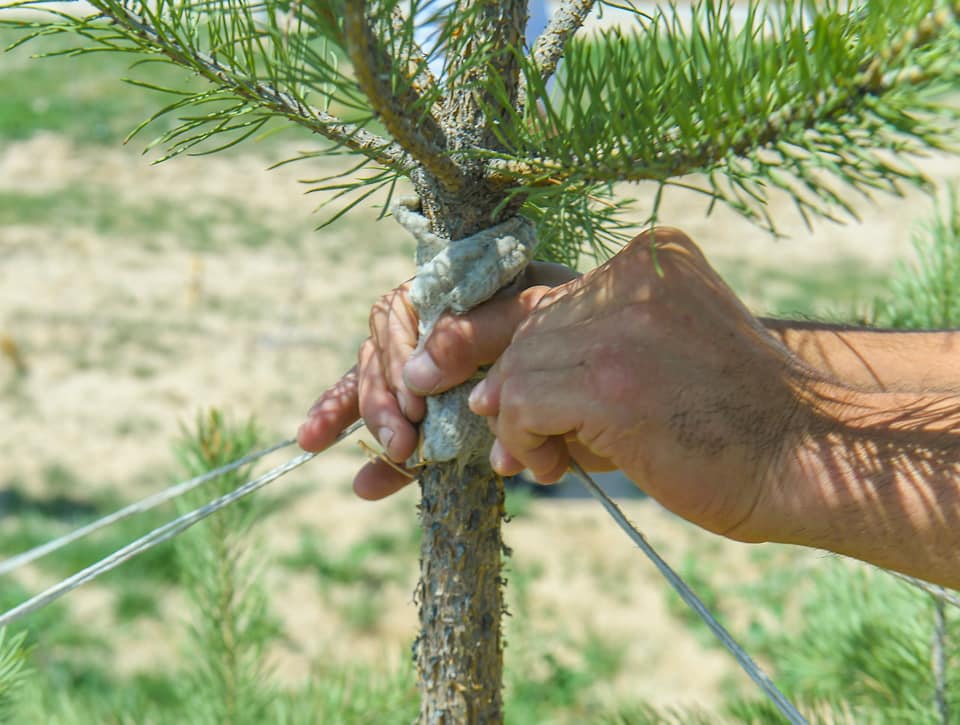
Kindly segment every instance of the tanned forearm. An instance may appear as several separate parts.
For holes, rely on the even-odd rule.
[[[765,328],[807,364],[834,380],[840,381],[850,386],[867,390],[960,393],[960,330],[934,331],[892,331],[773,319],[761,319]]]
[[[767,540],[812,546],[847,555],[951,587],[960,588],[960,396],[940,393],[864,392],[822,382],[808,392],[810,405],[797,421],[794,440],[787,449],[775,482],[769,487]]]
[[[770,540],[813,546],[848,555],[948,586],[960,587],[960,330],[903,332],[765,319],[763,325],[800,359],[825,377],[808,389],[792,443],[787,446],[780,480],[771,487],[780,514],[770,532]]]

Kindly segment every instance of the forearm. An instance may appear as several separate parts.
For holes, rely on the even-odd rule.
[[[960,392],[960,330],[911,332],[878,330],[788,320],[762,319],[764,327],[807,364],[835,380],[864,389],[896,391]]]
[[[952,587],[960,587],[960,396],[945,394],[863,393],[824,384],[816,389],[808,416],[797,428],[769,491],[766,510],[771,513],[763,539],[826,549]]]

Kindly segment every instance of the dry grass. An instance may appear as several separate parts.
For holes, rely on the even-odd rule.
[[[262,154],[179,160],[156,167],[131,151],[76,144],[68,136],[40,133],[0,148],[0,492],[14,488],[40,500],[64,494],[77,503],[136,497],[169,481],[172,437],[201,408],[220,407],[240,419],[254,414],[272,439],[291,435],[313,398],[352,364],[353,353],[366,334],[366,312],[378,294],[412,274],[411,245],[397,226],[368,209],[321,233],[314,232],[313,201],[296,179],[319,174],[303,165],[266,173]],[[671,610],[663,583],[591,501],[534,501],[506,530],[512,548],[508,658],[519,668],[544,669],[548,660],[573,667],[616,659],[590,691],[599,703],[643,699],[656,704],[717,705],[729,685],[748,687],[726,654],[705,647]],[[661,218],[689,231],[748,302],[762,311],[845,314],[880,288],[892,261],[908,251],[910,225],[930,207],[919,193],[895,203],[863,207],[864,224],[840,228],[825,223],[811,232],[778,200],[776,213],[790,239],[776,242],[722,210],[705,220],[703,200],[678,194],[668,197]],[[297,682],[314,663],[394,663],[404,660],[415,632],[416,551],[404,547],[367,556],[389,558],[387,577],[374,567],[375,589],[355,580],[324,589],[309,565],[272,565],[268,579],[289,640],[273,654],[280,677]],[[343,561],[358,570],[368,565],[348,557],[375,533],[392,532],[403,542],[416,517],[413,487],[388,502],[370,505],[351,496],[350,477],[364,457],[358,446],[348,442],[276,486],[278,492],[304,486],[295,503],[265,522],[269,557],[276,561],[298,553],[302,531],[323,533],[322,565]],[[669,559],[679,562],[691,550],[715,563],[730,583],[759,576],[746,547],[709,537],[645,502],[629,502],[628,512]],[[158,597],[154,613],[127,622],[111,645],[113,668],[124,673],[156,670],[176,657],[181,597],[171,590]],[[108,583],[83,589],[68,599],[69,615],[98,633],[116,625],[123,591]],[[952,160],[930,159],[928,169],[939,179],[953,174]],[[48,570],[31,570],[21,584],[33,589],[53,576]],[[51,476],[52,465],[67,475]]]

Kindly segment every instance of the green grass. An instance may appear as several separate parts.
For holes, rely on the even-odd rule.
[[[209,84],[194,75],[165,63],[141,63],[135,66],[136,57],[123,53],[95,53],[67,56],[37,57],[63,51],[74,46],[67,38],[49,36],[30,41],[0,56],[0,138],[13,141],[27,139],[39,132],[53,132],[81,144],[118,145],[141,123],[173,100],[171,95],[126,83],[126,79],[189,91],[206,88]],[[310,138],[306,132],[295,128],[280,134],[267,135],[262,142],[245,144],[245,150],[275,150],[277,144]],[[131,141],[139,149],[176,124],[174,118],[161,117]],[[0,27],[0,48],[9,48],[23,35],[19,30]]]
[[[305,571],[314,575],[319,586],[324,590],[332,586],[358,584],[372,588],[376,588],[401,576],[395,564],[415,555],[419,548],[420,529],[412,526],[408,532],[375,531],[342,551],[337,550],[322,533],[312,530],[301,530],[299,548],[297,552],[282,559],[281,563],[291,569]]]
[[[9,140],[23,140],[43,131],[60,134],[79,143],[114,144],[120,142],[139,123],[153,112],[160,95],[136,91],[120,79],[129,75],[130,58],[119,55],[98,54],[68,58],[31,59],[32,54],[51,52],[67,47],[62,40],[44,39],[20,47],[0,57],[4,71],[0,76],[0,137]],[[170,80],[170,70],[155,66],[145,68],[140,72],[158,81]],[[0,27],[0,44],[8,48],[20,35],[17,31]]]
[[[201,208],[170,198],[124,198],[114,186],[82,185],[72,184],[40,192],[0,190],[0,226],[29,225],[66,232],[84,229],[116,239],[118,244],[129,244],[135,241],[140,248],[147,249],[156,244],[158,231],[164,233],[181,247],[196,252],[224,251],[238,247],[261,248],[267,245],[286,245],[297,248],[303,240],[306,226],[293,224],[285,225],[272,220],[265,221],[262,212],[239,201],[220,200],[213,204],[206,204]]]
[[[383,610],[390,605],[384,598],[384,587],[390,583],[404,584],[410,575],[412,563],[419,548],[420,529],[412,524],[406,532],[378,531],[371,533],[345,549],[336,548],[321,532],[302,530],[298,552],[284,558],[281,563],[290,569],[304,571],[314,576],[320,591],[329,602],[334,589],[341,595],[337,599],[337,609],[345,624],[358,633],[372,633],[377,629]]]
[[[592,695],[592,688],[614,677],[621,670],[626,644],[612,642],[591,633],[583,641],[576,644],[576,651],[580,654],[579,662],[571,663],[560,659],[551,650],[532,651],[527,647],[522,654],[515,649],[509,651],[516,661],[505,673],[505,721],[534,724],[554,721],[559,716],[566,722],[588,722],[599,713],[597,704]],[[523,660],[525,664],[518,666],[517,660]]]

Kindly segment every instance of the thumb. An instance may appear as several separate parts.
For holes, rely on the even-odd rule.
[[[525,290],[518,295],[493,299],[461,316],[446,313],[436,323],[427,340],[407,362],[404,368],[404,382],[411,391],[421,395],[435,394],[449,389],[469,379],[480,367],[495,362],[510,343],[517,328],[529,315],[544,296],[554,288],[536,285]]]

